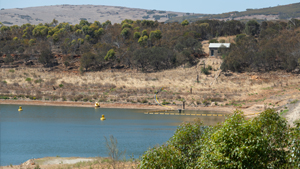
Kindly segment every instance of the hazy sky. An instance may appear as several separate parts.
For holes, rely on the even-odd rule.
[[[279,5],[284,5],[294,3],[298,3],[299,0],[241,0],[181,0],[50,0],[0,0],[0,8],[21,8],[37,6],[55,5],[66,4],[78,5],[87,4],[99,5],[120,6],[136,8],[151,9],[173,11],[180,12],[199,13],[214,14],[227,12],[234,11],[243,11],[249,8],[260,8],[271,7]]]

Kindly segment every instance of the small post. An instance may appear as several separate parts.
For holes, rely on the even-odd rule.
[[[185,110],[185,101],[183,101],[182,111],[183,110]]]
[[[190,94],[192,94],[192,88],[190,88]]]
[[[199,82],[199,75],[197,73],[197,77],[196,80],[198,84]]]

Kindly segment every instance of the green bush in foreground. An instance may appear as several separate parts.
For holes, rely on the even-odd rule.
[[[246,121],[242,111],[236,110],[224,123],[211,127],[205,127],[198,121],[194,123],[186,123],[179,126],[174,135],[165,145],[148,150],[142,157],[140,167],[143,168],[300,168],[300,128],[289,128],[285,119],[280,116],[272,109],[268,109],[255,118]]]

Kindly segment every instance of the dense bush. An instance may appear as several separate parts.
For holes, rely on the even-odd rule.
[[[165,145],[148,150],[142,157],[141,164],[141,168],[174,168],[178,167],[183,168],[281,168],[285,167],[289,168],[293,167],[297,168],[300,167],[300,128],[288,128],[286,120],[281,117],[272,109],[268,109],[257,117],[249,120],[246,120],[242,112],[238,110],[221,124],[211,127],[203,127],[199,121],[192,124],[188,123],[182,124],[176,131],[173,137]]]
[[[199,23],[193,23],[183,22],[184,27],[179,23],[159,23],[158,21],[140,20],[135,21],[126,19],[120,24],[112,24],[109,20],[102,24],[99,22],[89,23],[84,17],[79,24],[73,25],[66,23],[59,23],[55,19],[50,23],[41,24],[37,25],[25,24],[21,26],[2,26],[0,42],[1,53],[7,55],[6,63],[14,62],[8,54],[20,55],[16,58],[24,58],[23,56],[37,57],[39,62],[47,67],[53,66],[57,63],[53,53],[61,55],[80,56],[85,59],[80,59],[81,71],[98,70],[110,67],[114,67],[114,65],[119,64],[127,68],[131,67],[141,70],[157,71],[172,68],[187,63],[191,65],[195,64],[197,57],[201,57],[203,52],[200,40],[211,39],[217,36],[236,34],[241,33],[244,28],[244,24],[238,21],[233,21],[223,22],[206,20]],[[146,60],[146,64],[141,64],[141,61],[136,60],[141,51],[146,51],[148,50],[154,54]],[[68,63],[74,63],[73,58],[63,62]]]
[[[247,24],[248,26],[246,31],[251,35],[259,35],[259,39],[252,36],[246,36],[245,34],[241,34],[237,35],[235,39],[236,43],[231,45],[230,50],[223,53],[225,57],[221,69],[225,71],[227,70],[236,71],[268,71],[281,69],[288,71],[292,71],[300,67],[300,53],[299,46],[300,44],[298,40],[300,36],[299,28],[295,27],[291,28],[287,23],[281,22],[262,22],[259,31],[258,28],[257,22],[251,21],[251,23]]]

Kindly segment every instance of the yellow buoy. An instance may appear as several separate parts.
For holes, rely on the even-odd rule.
[[[102,117],[101,116],[100,120],[106,120],[105,116],[103,114]]]
[[[18,111],[22,111],[22,106],[19,106],[19,107]]]
[[[95,107],[100,107],[100,105],[97,101],[95,104]]]

